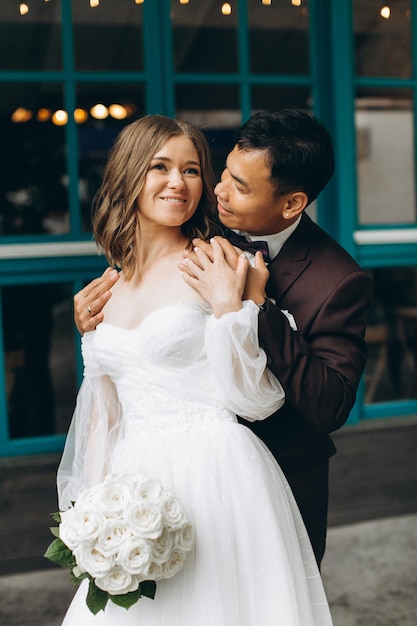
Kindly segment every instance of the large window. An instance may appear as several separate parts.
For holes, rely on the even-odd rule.
[[[271,0],[233,0],[229,3],[210,0],[100,0],[94,9],[88,0],[1,0],[0,7],[0,313],[0,339],[4,357],[0,362],[0,453],[14,454],[59,449],[71,415],[74,396],[82,376],[78,337],[72,325],[72,294],[106,266],[91,240],[91,202],[109,149],[122,126],[148,113],[161,113],[192,121],[203,129],[209,140],[216,172],[220,173],[238,127],[253,111],[295,107],[311,110],[328,125],[334,138],[337,166],[334,180],[309,213],[374,276],[375,298],[368,331],[370,356],[362,387],[351,420],[416,412],[416,289],[417,245],[416,210],[416,81],[417,37],[415,32],[417,0],[396,0],[383,8],[378,0]],[[20,312],[33,311],[30,319]]]

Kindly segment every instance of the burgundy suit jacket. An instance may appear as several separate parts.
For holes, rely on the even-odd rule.
[[[269,368],[281,382],[286,394],[286,402],[280,410],[265,421],[247,424],[269,447],[285,473],[308,468],[329,458],[336,450],[329,433],[345,424],[355,400],[357,388],[366,363],[367,350],[364,338],[366,320],[371,300],[371,279],[345,250],[304,213],[299,225],[286,242],[281,251],[269,264],[270,276],[267,286],[267,295],[276,300],[276,305],[271,304],[267,312],[259,315],[259,341],[267,355]],[[282,310],[287,310],[294,318],[298,330],[293,330]]]

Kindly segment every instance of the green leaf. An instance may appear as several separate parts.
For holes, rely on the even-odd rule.
[[[109,598],[109,594],[96,586],[93,580],[90,580],[89,587],[87,595],[86,600],[87,605],[91,612],[95,615],[101,610],[105,611],[104,610]]]
[[[140,587],[139,587],[141,591],[142,595],[143,595],[149,598],[154,599],[156,591],[156,582],[151,580],[147,580],[149,581],[145,581],[141,582]]]
[[[51,527],[49,528],[51,532],[54,536],[59,538],[59,528],[57,527]]]
[[[141,590],[141,586],[139,584],[139,588],[135,591],[129,592],[124,594],[116,595],[110,595],[110,600],[115,604],[123,608],[128,609],[134,604],[138,601],[142,594]]]
[[[57,564],[64,567],[69,566],[74,566],[76,563],[75,559],[71,551],[62,541],[61,539],[57,538],[48,546],[47,550],[44,555],[48,559]]]
[[[75,587],[78,587],[84,579],[89,578],[89,575],[85,572],[86,573],[81,573],[77,575],[77,571],[78,565],[71,570],[70,575],[70,579],[72,583],[73,583]]]
[[[61,523],[61,516],[60,512],[55,512],[50,514],[53,519],[58,523]]]

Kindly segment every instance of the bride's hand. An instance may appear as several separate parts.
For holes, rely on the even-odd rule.
[[[189,256],[184,263],[178,264],[185,282],[195,289],[211,306],[215,316],[219,317],[225,313],[240,310],[242,306],[241,301],[248,269],[249,261],[243,253],[237,257],[236,267],[232,268],[226,260],[225,252],[220,242],[217,238],[210,240],[211,248],[208,254],[198,247],[193,249],[196,256],[196,262]]]

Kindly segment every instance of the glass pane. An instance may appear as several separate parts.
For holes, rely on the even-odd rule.
[[[278,74],[308,74],[310,70],[309,65],[309,23],[308,0],[305,0],[297,6],[290,2],[262,2],[258,0],[248,0],[249,43],[250,47],[250,68],[253,73]]]
[[[218,177],[220,175],[224,167],[227,154],[234,147],[236,130],[242,123],[239,97],[240,91],[236,85],[195,84],[178,85],[176,89],[176,100],[177,106],[176,117],[190,122],[201,128],[209,141],[213,166]]]
[[[3,91],[0,101],[0,110],[2,118],[2,131],[0,135],[0,235],[25,235],[65,233],[69,231],[66,165],[65,156],[65,128],[53,122],[55,111],[63,111],[63,98],[61,85],[54,83],[14,83],[9,85]]]
[[[62,68],[61,45],[61,19],[60,2],[25,2],[29,9],[26,15],[21,15],[19,11],[20,2],[16,0],[1,0],[0,5],[0,70],[58,70]]]
[[[395,77],[410,77],[412,73],[411,46],[411,0],[397,0],[385,3],[380,0],[353,0],[353,9],[355,44],[356,69],[357,75]]]
[[[413,103],[411,89],[396,90],[360,89],[357,94],[355,119],[357,139],[357,167],[359,191],[359,224],[402,224],[415,223],[416,219],[414,139]]]
[[[252,88],[252,113],[260,110],[272,112],[284,108],[298,108],[311,110],[311,104],[312,100],[310,87],[279,86],[263,85],[257,85]]]
[[[141,71],[143,67],[143,9],[141,5],[132,2],[101,2],[96,8],[91,8],[87,0],[75,0],[72,5],[76,66],[77,70],[112,71]]]
[[[75,359],[71,284],[45,283],[2,287],[2,300],[3,330],[9,431],[11,438],[31,437],[66,433],[73,410],[76,387]]]
[[[206,0],[202,2],[190,2],[186,4],[181,4],[176,0],[171,0],[171,18],[173,33],[173,44],[174,70],[180,72],[217,73],[236,72],[238,67],[237,58],[237,12],[236,3],[223,3],[216,0]],[[223,4],[229,4],[231,11],[230,15],[222,13]]]
[[[372,403],[411,399],[417,398],[417,268],[412,266],[377,268],[371,272],[374,280],[374,304],[367,330],[367,340],[369,348],[369,357],[365,375],[366,403]]]
[[[78,85],[77,94],[78,146],[79,168],[79,196],[82,215],[82,229],[88,232],[91,228],[91,205],[93,197],[101,181],[104,165],[107,158],[108,152],[120,130],[127,124],[145,115],[145,105],[144,86],[139,84],[112,83],[82,83]]]

